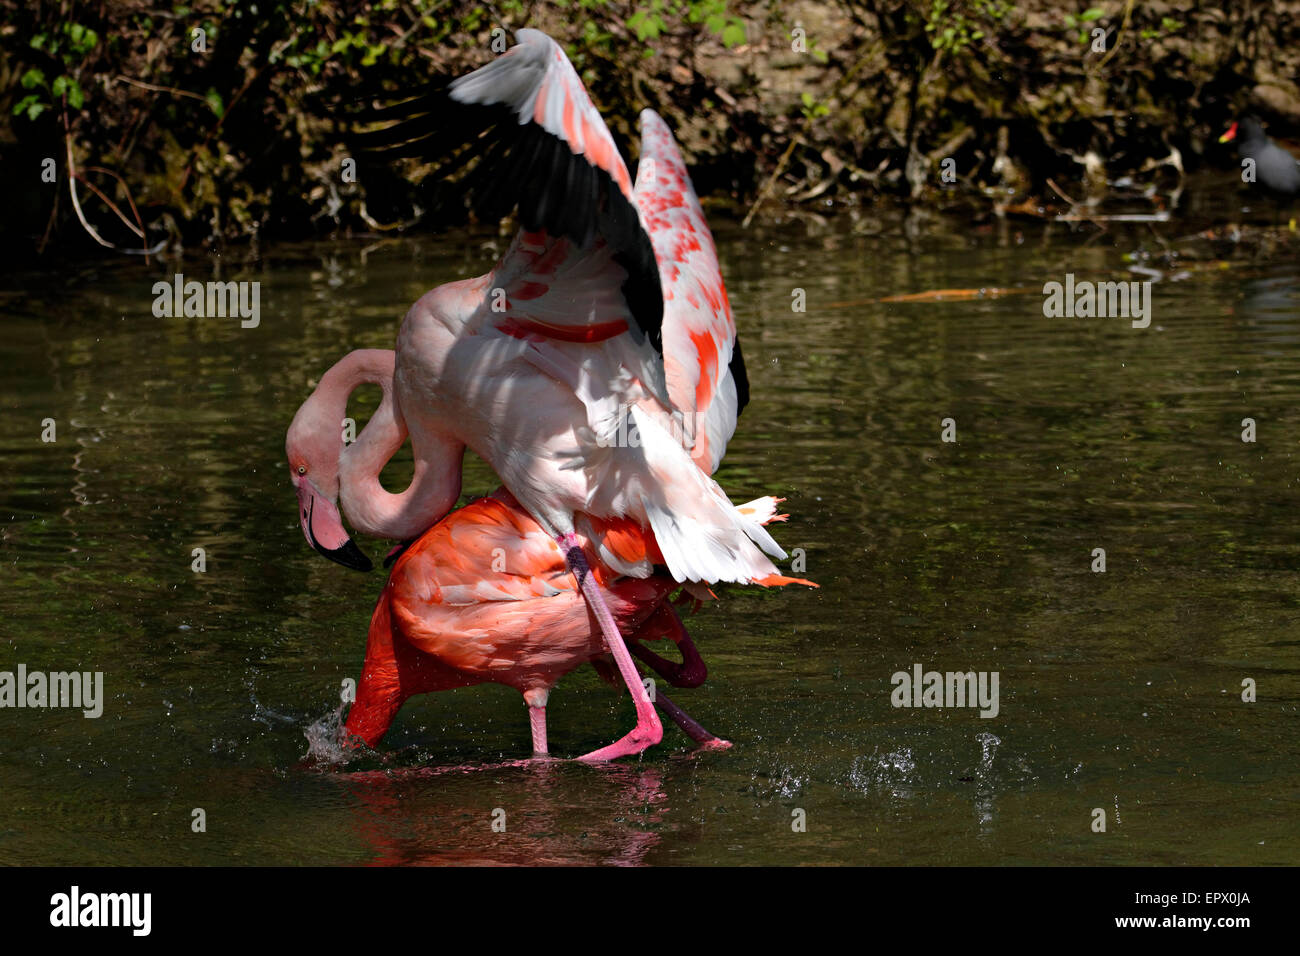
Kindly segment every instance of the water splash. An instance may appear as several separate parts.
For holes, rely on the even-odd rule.
[[[871,755],[855,757],[849,775],[850,784],[856,789],[865,792],[875,789],[889,790],[895,797],[911,797],[916,780],[916,761],[911,748],[905,747],[881,755],[878,750]]]
[[[982,782],[988,782],[989,776],[992,770],[992,765],[998,748],[1001,744],[1000,738],[990,732],[984,732],[977,735],[976,740],[981,745],[981,757],[980,766],[976,772],[977,778]]]
[[[250,694],[250,702],[253,706],[252,719],[257,722],[267,727],[273,727],[276,723],[283,724],[292,724],[296,718],[288,714],[280,713],[261,703],[254,694]]]
[[[801,776],[793,772],[791,768],[786,767],[781,770],[781,776],[776,785],[777,792],[783,797],[791,797],[800,793],[808,779],[807,775]]]
[[[1002,740],[990,732],[984,732],[977,735],[976,740],[981,746],[980,764],[975,773],[976,789],[975,807],[978,821],[982,833],[988,833],[988,825],[992,823],[994,815],[994,788],[992,776],[994,759]]]
[[[303,730],[308,743],[308,750],[303,759],[308,762],[328,767],[345,764],[365,751],[362,748],[346,743],[348,734],[344,725],[344,717],[347,706],[346,702],[341,702],[335,710],[314,721]]]

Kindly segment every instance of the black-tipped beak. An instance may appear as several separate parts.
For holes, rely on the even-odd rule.
[[[337,507],[309,481],[303,481],[298,484],[299,513],[302,530],[306,539],[313,549],[325,557],[349,569],[367,572],[373,570],[373,564],[351,539],[344,528]]]
[[[347,568],[367,573],[373,569],[373,563],[350,538],[342,546],[331,550],[326,548],[313,539],[311,543],[314,549],[323,556]]]

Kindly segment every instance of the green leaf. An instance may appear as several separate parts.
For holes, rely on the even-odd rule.
[[[660,37],[667,25],[657,13],[652,13],[645,10],[640,10],[627,20],[628,26],[634,30],[639,41],[643,42]]]
[[[1101,18],[1105,13],[1105,11],[1099,8],[1090,8],[1080,15],[1081,22],[1090,22]]]
[[[722,32],[722,41],[725,47],[729,49],[744,44],[747,40],[745,27],[742,21],[736,20],[732,20]]]
[[[29,94],[24,97],[13,107],[12,114],[16,116],[28,110],[28,108],[34,104],[38,103],[40,98],[38,94]]]
[[[75,109],[80,110],[84,104],[84,92],[75,79],[69,80],[68,91],[68,104]]]
[[[219,119],[223,116],[224,110],[224,103],[220,94],[214,88],[210,88],[204,95],[204,98],[214,113]]]
[[[38,68],[31,68],[25,72],[21,78],[20,83],[24,89],[32,89],[38,86],[47,86],[44,72]]]

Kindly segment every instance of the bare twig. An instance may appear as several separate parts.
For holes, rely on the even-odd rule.
[[[140,250],[126,249],[103,238],[87,219],[81,206],[76,188],[76,182],[80,181],[104,201],[115,214],[134,232],[143,240],[146,239],[142,222],[139,229],[128,221],[119,208],[99,189],[78,173],[73,147],[65,93],[63,97],[62,116],[65,133],[65,148],[70,198],[77,218],[87,233],[101,246],[117,251],[145,255],[146,259],[153,253],[161,249],[165,239],[152,249],[146,246]],[[128,200],[139,222],[139,214],[130,198],[128,189]]]
[[[1065,193],[1055,184],[1051,178],[1047,178],[1046,183],[1060,198],[1069,203],[1071,207],[1076,207],[1080,205],[1078,202]]]
[[[1115,41],[1110,48],[1097,65],[1098,70],[1102,69],[1115,53],[1119,47],[1123,33],[1127,29],[1134,4],[1134,0],[1127,0],[1124,10],[1123,18],[1120,26],[1116,33]]]
[[[1097,224],[1114,222],[1156,223],[1169,221],[1170,217],[1168,211],[1149,214],[1063,214],[1055,217],[1055,221],[1062,222],[1091,222]]]
[[[145,238],[144,232],[128,219],[125,215],[109,197],[83,175],[77,174],[75,178],[91,191],[114,212],[127,228],[141,238]]]
[[[129,186],[123,177],[117,173],[107,168],[96,166],[87,166],[85,172],[96,172],[111,176],[119,182],[123,188],[128,203],[135,218],[138,229],[134,231],[142,239],[146,238],[142,219],[134,202]],[[82,181],[88,183],[83,176]]]
[[[100,245],[112,249],[117,249],[116,245],[104,239],[88,222],[82,210],[76,190],[75,184],[77,179],[76,169],[66,108],[66,93],[64,97],[63,122],[65,130],[65,146],[68,171],[69,193],[74,210],[85,231]]]
[[[784,171],[785,167],[797,146],[803,142],[802,136],[797,135],[792,140],[771,175],[760,190],[742,223],[742,228],[747,228],[763,200],[771,190],[780,174]]]
[[[206,104],[207,100],[202,96],[193,92],[170,87],[161,86],[134,79],[123,75],[118,75],[116,79],[134,86],[155,92],[166,93],[191,98]]]

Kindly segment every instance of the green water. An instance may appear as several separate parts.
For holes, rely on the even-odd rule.
[[[383,744],[389,762],[327,769],[303,765],[307,727],[334,714],[342,680],[358,677],[369,615],[383,579],[328,564],[303,543],[282,451],[285,428],[313,378],[353,347],[390,347],[405,307],[432,285],[484,272],[504,243],[492,235],[272,248],[166,264],[119,261],[7,277],[0,293],[0,669],[102,670],[107,700],[99,720],[64,710],[0,709],[0,862],[13,864],[402,863],[1120,863],[1279,864],[1300,862],[1297,471],[1300,428],[1300,292],[1294,251],[1159,267],[1150,329],[1119,319],[1045,319],[1041,284],[1075,275],[1129,280],[1124,253],[1163,248],[1149,226],[1105,235],[1031,223],[975,229],[957,221],[918,232],[847,218],[752,230],[718,223],[720,254],[742,334],[754,396],[718,478],[736,501],[767,493],[785,496],[792,520],[775,531],[787,549],[801,548],[821,591],[720,588],[722,599],[687,622],[711,669],[707,685],[674,698],[735,748],[696,756],[675,728],[647,755],[611,765],[493,766],[529,754],[526,711],[514,691],[490,685],[411,700]],[[551,749],[569,757],[611,742],[632,726],[631,706],[584,669],[563,680],[550,698]],[[174,274],[261,281],[261,322],[153,317],[151,284]],[[892,673],[924,669],[999,672],[1000,713],[891,707]],[[1030,290],[967,300],[883,303],[884,296],[958,287]],[[480,495],[497,484],[475,460],[465,490]],[[360,418],[375,404],[373,390],[353,400]],[[191,571],[193,548],[206,549],[207,572]],[[1241,441],[1244,417],[1256,419],[1257,442]],[[957,442],[941,442],[942,419],[954,419]],[[791,311],[793,289],[806,290],[807,312]],[[41,442],[44,418],[56,420],[57,441]],[[1094,548],[1106,549],[1106,573],[1092,572]],[[1257,702],[1241,701],[1243,679],[1257,683]],[[1107,832],[1093,833],[1094,807],[1106,811]],[[206,812],[206,832],[192,832],[193,809]]]

